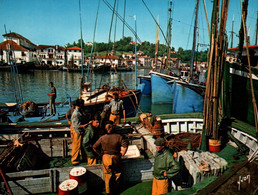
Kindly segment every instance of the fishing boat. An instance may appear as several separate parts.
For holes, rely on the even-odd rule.
[[[87,82],[82,85],[82,86],[80,94],[80,99],[83,99],[86,112],[90,113],[94,113],[103,111],[105,105],[109,103],[112,99],[114,93],[118,93],[119,97],[119,99],[123,100],[123,102],[125,109],[126,113],[126,117],[134,117],[137,113],[138,108],[141,98],[142,94],[140,90],[131,89],[127,89],[124,87],[117,87],[113,86],[112,88],[108,85],[103,85],[102,88],[93,90],[93,91],[90,90],[91,86],[91,82]]]
[[[205,91],[205,86],[201,85],[195,84],[190,83],[179,77],[169,76],[169,75],[151,71],[150,73],[151,75],[152,100],[152,103],[169,103],[173,105],[173,113],[178,113],[197,112],[201,112],[203,108],[203,99]]]
[[[150,71],[150,75],[151,79],[149,83],[145,77],[141,77],[140,79],[142,83],[145,83],[140,85],[142,91],[148,90],[145,93],[149,94],[149,89],[151,89],[151,95],[152,103],[157,104],[171,104],[173,113],[201,112],[202,112],[203,108],[204,95],[205,91],[205,85],[201,85],[193,79],[193,68],[191,68],[191,72],[182,70],[177,74],[170,72],[171,74],[162,73],[157,71]],[[171,31],[171,16],[172,2],[170,1],[168,12],[169,18],[168,17],[167,35],[166,39],[168,46],[168,56],[166,62],[167,67],[170,61],[170,57]],[[194,35],[193,47],[193,51],[191,59],[191,67],[193,67],[193,61],[194,57],[196,30],[197,26],[198,10],[198,4],[196,4],[195,22]],[[158,34],[156,28],[156,43],[155,58],[156,64],[153,70],[157,70],[157,61],[156,56],[158,49]],[[150,83],[151,87],[148,87]]]
[[[113,67],[112,66],[111,71],[118,72],[126,72],[133,71],[133,68],[125,65],[119,65],[115,67]]]
[[[61,182],[69,179],[69,172],[74,168],[70,163],[71,145],[70,130],[67,126],[59,127],[46,127],[40,129],[26,126],[26,128],[21,128],[17,139],[22,135],[23,139],[19,139],[19,143],[24,145],[17,148],[10,144],[9,151],[1,154],[1,162],[3,168],[9,161],[9,165],[18,164],[18,169],[10,166],[6,169],[4,169],[8,184],[11,190],[14,194],[37,193],[56,193]],[[152,172],[154,160],[152,155],[156,152],[154,143],[155,139],[156,131],[151,131],[146,127],[144,123],[135,122],[138,118],[131,118],[127,119],[133,123],[128,127],[117,127],[116,132],[124,134],[129,142],[133,149],[128,153],[129,157],[122,160],[123,166],[123,175],[122,180],[126,188],[132,184],[143,182],[147,182],[152,180]],[[201,113],[194,113],[190,114],[180,114],[160,115],[165,135],[172,135],[190,133],[201,133],[203,126],[203,119]],[[91,166],[87,166],[85,162],[79,165],[87,169],[86,179],[88,186],[87,190],[93,193],[101,192],[104,190],[103,183],[102,165],[99,164]],[[236,121],[228,128],[236,137],[248,145],[253,152],[257,146],[255,140],[252,136],[246,134],[244,128],[240,126],[240,121]],[[207,179],[207,174],[205,177],[205,172],[200,172],[196,169],[196,175],[192,177],[192,189],[195,193],[199,188],[197,186],[201,184]],[[224,159],[232,161],[233,157],[229,154],[236,154],[236,150],[231,146],[227,146],[224,152],[219,153],[215,159],[221,157]],[[224,172],[227,167],[231,167],[233,165],[224,165],[220,168],[214,169],[213,177],[218,178],[220,172]],[[24,154],[23,158],[19,159],[18,156],[11,161],[9,160],[18,152]],[[6,184],[1,181],[1,191],[7,191]],[[147,154],[140,153],[137,148],[143,151],[149,151],[148,157],[143,157]],[[53,159],[51,161],[47,161],[43,156]],[[35,155],[32,162],[32,154],[42,154],[40,155]],[[199,141],[195,143],[197,146],[201,143]],[[206,153],[210,156],[215,156],[211,153]],[[41,165],[36,163],[41,160]],[[40,186],[36,190],[35,186]],[[226,151],[227,155],[222,154]],[[241,161],[245,158],[241,157]],[[46,167],[44,168],[44,161]],[[190,171],[191,174],[195,173]]]
[[[92,64],[90,69],[92,70],[90,71],[96,72],[105,73],[110,71],[110,66],[106,64],[102,63],[95,63],[93,64]]]
[[[237,118],[250,124],[255,125],[255,122],[253,106],[253,100],[258,101],[258,94],[256,93],[258,85],[258,79],[257,75],[258,73],[257,65],[257,61],[258,45],[252,45],[247,48],[253,53],[250,57],[251,73],[252,75],[250,76],[250,73],[247,68],[248,67],[246,51],[246,47],[243,47],[244,51],[242,54],[242,63],[239,63],[237,59],[237,55],[239,51],[239,47],[233,48],[228,49],[230,54],[228,57],[226,65],[226,75],[230,75],[227,77],[225,77],[225,88],[227,89],[224,94],[225,98],[228,93],[232,94],[231,98],[227,98],[229,104],[228,108],[232,116]],[[250,78],[252,79],[253,86],[254,90],[254,96],[252,96]],[[244,95],[238,95],[240,94],[246,94]]]

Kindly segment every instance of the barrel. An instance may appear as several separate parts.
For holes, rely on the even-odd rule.
[[[86,173],[86,168],[82,167],[75,167],[70,171],[69,178],[72,179],[73,179],[77,181],[78,182],[78,186],[79,194],[85,194],[85,193],[87,190]]]
[[[158,137],[162,136],[164,133],[164,129],[162,125],[162,122],[160,121],[155,121],[153,126],[151,128],[152,135]]]
[[[63,181],[59,186],[58,194],[61,195],[77,195],[79,194],[78,187],[78,182],[76,180],[72,179],[68,179],[68,180]]]
[[[220,152],[221,148],[221,141],[219,140],[209,139],[209,151],[212,152]]]

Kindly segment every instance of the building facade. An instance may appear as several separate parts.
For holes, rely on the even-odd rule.
[[[66,55],[67,53],[67,65],[71,66],[72,67],[77,66],[81,66],[82,62],[81,61],[81,48],[75,46],[73,47],[67,48]]]
[[[46,64],[52,66],[61,66],[65,65],[65,58],[66,53],[65,52],[65,48],[57,45],[56,46],[46,45],[39,45],[37,46],[36,47],[36,51],[37,59],[40,65],[44,65]]]
[[[22,36],[17,33],[11,32],[12,33],[5,34],[3,35],[4,39],[4,40],[0,45],[0,58],[1,64],[7,64],[14,63],[9,60],[13,60],[18,64],[28,63],[31,62],[35,62],[36,58],[35,49],[36,45],[34,44],[29,40]]]

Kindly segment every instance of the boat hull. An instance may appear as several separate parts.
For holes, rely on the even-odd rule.
[[[203,96],[202,96],[194,91],[180,84],[176,83],[175,87],[174,88],[173,110],[173,113],[179,113],[202,112],[203,110],[203,106],[204,100]]]
[[[245,66],[241,66],[237,64],[226,63],[225,67],[224,76],[224,86],[223,96],[226,100],[226,103],[223,105],[225,114],[228,116],[234,117],[242,121],[244,121],[252,125],[255,125],[254,116],[251,87],[250,83],[249,74]],[[257,103],[258,100],[258,77],[255,75],[258,75],[258,69],[252,67],[252,79],[254,91],[255,99]]]
[[[122,97],[119,98],[122,100],[123,100],[124,107],[126,112],[126,117],[132,117],[136,116],[137,112],[138,106],[140,102],[142,94],[140,90],[131,90],[128,94]],[[102,101],[99,99],[100,101],[96,100],[97,101],[93,100],[92,101],[91,103],[85,103],[85,111],[88,113],[94,114],[98,112],[102,112],[105,105],[109,103],[111,99],[110,99],[106,101]]]
[[[198,112],[202,112],[203,108],[204,97],[203,97],[205,89],[205,87],[196,85],[194,84],[189,84],[176,78],[167,76],[168,75],[151,73],[152,100],[152,103],[169,103],[173,105],[172,112],[173,113],[179,113]]]
[[[138,90],[139,88],[142,92],[142,95],[151,95],[151,78],[148,76],[142,76],[138,77],[140,80],[140,84],[138,86]]]
[[[167,84],[168,79],[163,78],[160,76],[155,74],[151,74],[151,80],[152,98],[152,103],[172,103],[173,101],[173,94],[174,90],[173,89],[172,84]]]

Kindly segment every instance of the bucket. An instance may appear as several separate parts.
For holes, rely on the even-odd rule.
[[[69,178],[72,179],[73,179],[77,181],[78,183],[78,188],[79,194],[85,193],[87,190],[86,173],[86,168],[82,167],[75,167],[70,171]]]
[[[209,139],[209,151],[212,152],[219,152],[221,149],[221,141],[219,140]]]
[[[78,182],[76,180],[72,179],[69,179],[64,181],[59,185],[58,194],[61,195],[77,195],[79,194],[78,189]]]

